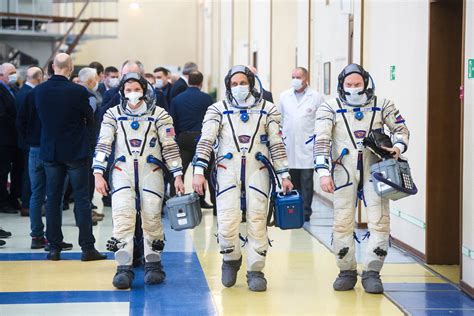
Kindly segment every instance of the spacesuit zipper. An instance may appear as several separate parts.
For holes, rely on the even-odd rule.
[[[359,149],[358,153],[357,164],[357,169],[359,172],[360,177],[359,180],[357,191],[357,195],[358,199],[362,200],[365,206],[367,206],[366,203],[363,189],[364,181],[364,175],[363,156],[363,151]]]
[[[241,159],[241,179],[240,177],[241,183],[241,209],[244,214],[246,211],[246,180],[245,182],[246,174],[246,157],[244,154]]]
[[[140,200],[139,181],[138,164],[138,159],[134,159],[133,163],[134,165],[134,175],[135,191],[136,195],[135,202],[137,212],[140,213],[141,209]]]

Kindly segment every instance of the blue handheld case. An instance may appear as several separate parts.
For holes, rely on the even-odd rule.
[[[294,190],[286,194],[286,195],[281,192],[274,194],[275,222],[275,226],[283,230],[290,229],[297,229],[302,227],[304,223],[304,216],[303,201],[298,191]]]

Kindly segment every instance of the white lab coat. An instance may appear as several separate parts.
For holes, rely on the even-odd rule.
[[[289,167],[291,169],[310,169],[314,168],[313,157],[314,129],[317,109],[324,101],[323,96],[308,86],[302,99],[298,102],[294,89],[292,88],[283,92],[280,96],[279,107],[282,117],[282,123],[283,129],[282,133],[287,152]]]

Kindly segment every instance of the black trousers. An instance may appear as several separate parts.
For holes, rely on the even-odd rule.
[[[12,167],[12,163],[14,159],[15,153],[16,148],[14,147],[0,146],[0,202],[1,206],[8,204],[9,194],[7,188],[7,184],[8,176],[11,171]]]
[[[314,169],[290,169],[290,174],[294,187],[299,191],[302,196],[304,209],[304,213],[305,217],[311,216],[312,212],[311,203],[312,205],[313,189],[313,177]]]
[[[185,174],[187,169],[193,158],[196,152],[196,147],[200,134],[200,132],[189,131],[191,132],[184,132],[180,133],[177,137],[177,142],[179,147],[182,160],[183,168],[183,174]],[[212,154],[211,159],[209,163],[209,167],[205,173],[205,177],[209,184],[210,197],[211,201],[214,206],[216,205],[215,196],[215,191],[210,182],[210,177],[211,167],[214,162],[214,154]],[[204,196],[200,198],[204,199]]]

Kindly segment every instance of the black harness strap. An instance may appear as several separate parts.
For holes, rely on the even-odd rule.
[[[344,113],[344,112],[341,111],[346,128],[349,135],[352,143],[353,143],[354,148],[357,149],[357,146],[354,139],[351,131],[346,117]],[[336,100],[339,108],[342,110],[342,107],[340,102],[338,98]]]
[[[227,117],[232,131],[234,142],[236,146],[237,151],[240,152],[240,148],[239,143],[236,137],[234,128],[232,122],[231,117],[230,119],[230,114],[227,114]],[[227,105],[225,101],[223,101],[223,104],[226,110],[227,112],[228,110],[228,109]]]
[[[266,103],[265,99],[261,108],[260,114],[256,128],[256,129],[253,135],[250,147],[248,153],[250,153],[252,149],[255,139],[256,136],[258,132],[260,124],[266,104]]]

